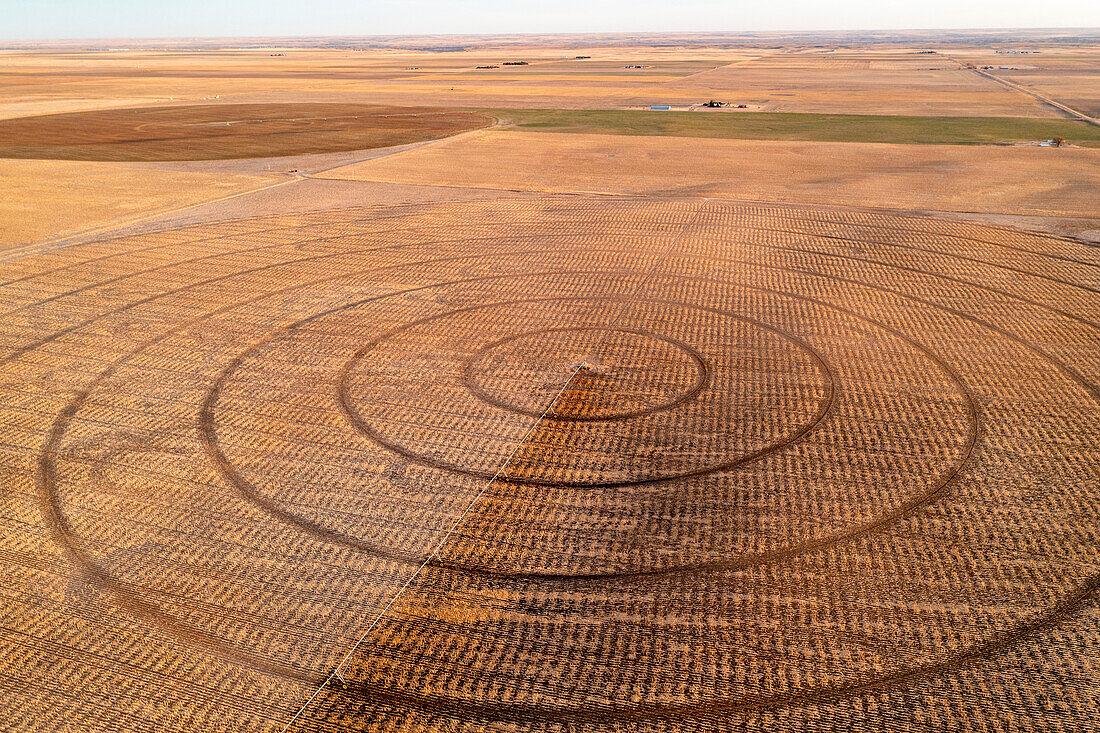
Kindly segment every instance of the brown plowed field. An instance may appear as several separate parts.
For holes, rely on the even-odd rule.
[[[545,196],[331,211],[236,220],[86,242],[1,262],[0,451],[2,729],[20,730],[382,730],[386,731],[1083,730],[1100,717],[1099,515],[1100,500],[1100,251],[1068,240],[955,221],[852,210],[662,198]],[[342,682],[320,686],[343,659]]]
[[[0,120],[0,158],[53,159],[88,161],[171,161],[265,157],[344,151],[393,146],[439,138],[489,125],[490,118],[471,112],[412,107],[389,107],[354,104],[256,104],[189,105],[98,110]]]

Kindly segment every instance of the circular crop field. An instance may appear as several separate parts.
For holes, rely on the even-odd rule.
[[[1004,707],[1036,711],[1017,729],[1068,729],[1100,711],[1093,675],[1099,647],[1097,517],[1100,512],[1100,254],[1076,243],[1006,229],[899,215],[710,202],[550,197],[295,214],[223,222],[86,243],[6,262],[2,413],[10,497],[22,520],[12,525],[7,578],[35,596],[34,623],[64,630],[50,674],[24,688],[46,694],[80,679],[82,707],[52,722],[121,707],[138,717],[119,728],[180,724],[202,729],[278,730],[291,719],[302,730],[889,730],[986,719]],[[45,556],[61,570],[34,585],[32,563]],[[4,621],[13,629],[35,625],[14,611]],[[343,659],[339,684],[321,685]]]
[[[92,161],[163,161],[247,158],[347,151],[392,146],[439,138],[489,125],[492,119],[476,113],[444,109],[341,104],[273,103],[255,104],[184,105],[101,110],[0,120],[0,158],[53,159]]]

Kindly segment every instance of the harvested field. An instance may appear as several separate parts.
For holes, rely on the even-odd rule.
[[[899,214],[655,197],[539,196],[249,218],[91,241],[0,263],[4,317],[0,399],[3,550],[0,656],[7,719],[21,730],[314,730],[993,730],[1082,730],[1100,716],[1097,514],[1100,510],[1100,251],[1078,243],[1009,229]],[[342,681],[319,688],[343,658]]]
[[[1097,31],[1057,31],[170,40],[52,43],[0,50],[0,695],[0,731],[604,733],[879,732],[1082,733],[1100,721],[1100,254],[1100,150],[1095,129],[1065,117],[1097,107]],[[710,99],[746,105],[740,109],[650,112],[651,106],[693,109]]]
[[[33,160],[4,160],[0,165],[0,251],[42,239],[117,224],[154,213],[174,210],[263,188],[279,181],[274,176],[258,174],[210,174],[202,172],[158,170],[133,166],[124,167],[92,162]]]
[[[1022,46],[1027,53],[998,53],[985,49],[960,49],[957,57],[980,67],[993,67],[986,70],[991,74],[1018,84],[1025,88],[1055,99],[1087,115],[1100,119],[1100,52],[1094,44],[1059,48],[1037,48],[1033,46]]]
[[[779,49],[744,39],[734,48],[649,47],[643,38],[628,47],[590,45],[568,48],[524,44],[446,52],[327,49],[295,49],[276,59],[265,49],[59,53],[44,51],[17,52],[0,50],[0,116],[10,116],[9,105],[21,111],[89,108],[117,99],[177,100],[192,104],[216,95],[223,102],[332,102],[482,108],[610,109],[658,104],[698,104],[712,97],[748,103],[765,111],[837,114],[1061,118],[1061,114],[1023,93],[1009,90],[944,58],[920,54],[916,46],[895,42],[891,48],[853,48],[813,54],[788,43]],[[504,60],[528,60],[529,66],[502,66]],[[484,64],[501,68],[477,70]],[[649,68],[627,69],[632,64]]]
[[[100,110],[0,120],[0,158],[58,159],[86,161],[143,161],[200,160],[278,156],[344,151],[393,146],[438,138],[488,125],[491,119],[472,112],[406,107],[386,107],[365,105],[280,103],[264,104],[189,105]]]
[[[833,49],[827,52],[801,51],[787,49],[669,83],[670,88],[693,88],[702,94],[762,104],[767,111],[842,114],[956,115],[1052,117],[1051,111],[1025,95],[1011,92],[939,56],[922,54],[916,49]]]
[[[592,192],[640,195],[698,195],[759,200],[950,211],[1097,217],[1096,193],[1100,185],[1100,150],[1093,148],[1062,149],[1021,146],[895,145],[792,141],[761,141],[514,131],[492,129],[439,145],[337,168],[319,175],[333,179],[549,192]]]

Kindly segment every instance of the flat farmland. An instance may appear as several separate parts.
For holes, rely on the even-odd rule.
[[[394,146],[452,135],[487,125],[492,120],[476,113],[415,108],[325,104],[229,104],[225,105],[197,105],[90,111],[0,120],[0,157],[15,158],[109,161],[145,161],[250,158],[334,152]]]
[[[379,38],[286,42],[136,42],[126,50],[38,47],[0,54],[0,731],[659,733],[953,731],[969,733],[1080,733],[1100,718],[1100,395],[1100,148],[1088,123],[965,65],[1010,49],[995,31],[951,35]],[[1096,49],[1077,34],[1013,32],[1047,56],[1042,94],[1069,101],[1072,75]],[[694,106],[711,98],[752,103],[752,109],[648,112],[653,101]]]
[[[3,657],[9,714],[28,727],[73,730],[104,726],[276,731],[292,717],[299,730],[462,728],[705,730],[734,725],[833,727],[983,719],[1007,704],[1025,712],[1016,729],[1067,729],[1100,712],[1091,669],[1097,642],[1096,509],[1098,254],[1066,240],[926,218],[713,202],[547,198],[253,218],[97,241],[4,263],[5,593]],[[319,686],[346,654],[342,685]],[[366,621],[385,610],[363,643],[354,645]]]
[[[1014,93],[963,68],[959,64],[936,54],[929,54],[919,49],[831,49],[788,50],[725,66],[682,80],[670,83],[670,87],[693,87],[703,93],[761,106],[767,112],[807,112],[831,114],[966,115],[996,114],[1000,116],[1050,117],[1051,113],[1034,100]]]
[[[227,198],[281,183],[281,179],[263,172],[212,174],[199,171],[159,170],[132,167],[122,168],[105,163],[50,160],[5,159],[0,166],[0,188],[5,193],[0,199],[0,252],[77,232],[119,225],[133,219],[142,219],[151,213],[176,210],[213,200]]]
[[[495,110],[490,112],[506,126],[525,131],[533,131],[736,139],[922,144],[1036,143],[1059,137],[1076,146],[1100,147],[1100,127],[1078,120],[998,117],[910,117],[898,115],[834,115],[795,113],[741,112],[727,109],[683,111],[598,110]]]
[[[634,136],[490,129],[443,145],[412,150],[390,157],[346,165],[318,174],[322,178],[540,192],[708,196],[729,198],[946,211],[1096,217],[1095,193],[1100,183],[1100,149],[997,146],[863,144],[799,141],[708,139],[673,136]]]
[[[1,50],[0,115],[12,116],[86,109],[93,106],[133,106],[132,99],[159,104],[306,102],[333,102],[427,107],[593,109],[699,104],[716,97],[771,112],[838,114],[1060,118],[1061,114],[1028,95],[985,79],[948,57],[922,53],[923,47],[899,43],[886,48],[833,46],[813,51],[788,43],[775,48],[744,38],[716,48],[594,45],[590,43],[558,49],[528,44],[496,48],[474,45],[463,51],[308,49],[199,49],[191,51],[104,51],[69,53]],[[17,112],[4,114],[8,104]],[[523,61],[525,66],[503,65]]]
[[[1093,117],[1100,117],[1100,53],[1093,45],[1083,45],[1060,48],[1048,48],[1026,44],[1015,44],[993,51],[982,48],[959,49],[957,57],[982,68],[992,75],[1055,98]]]

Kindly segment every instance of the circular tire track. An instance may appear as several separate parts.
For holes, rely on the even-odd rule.
[[[554,413],[550,418],[559,421],[607,421],[638,417],[670,409],[691,400],[703,390],[709,380],[709,367],[700,353],[689,345],[650,332],[633,329],[615,329],[621,333],[626,333],[664,343],[685,353],[696,368],[695,378],[687,388],[672,399],[661,401],[646,407],[614,412],[602,412],[596,415],[582,415]],[[490,352],[520,340],[533,337],[576,332],[600,333],[601,329],[593,327],[580,328],[547,328],[503,338],[484,346],[471,357],[465,360],[462,367],[462,381],[469,390],[486,403],[535,418],[543,417],[540,411],[503,399],[484,389],[475,376],[478,369],[478,363]],[[367,353],[357,354],[357,361],[365,358]],[[342,393],[346,391],[342,382]]]
[[[563,482],[530,477],[510,477],[509,481],[544,486],[565,486],[575,489],[594,489],[642,485],[695,477],[735,468],[752,462],[798,440],[812,430],[829,413],[834,392],[831,370],[822,356],[808,344],[793,335],[762,323],[725,314],[777,335],[796,345],[812,358],[825,386],[823,395],[809,420],[795,426],[789,434],[778,436],[774,442],[750,452],[712,466],[651,478],[614,481]],[[413,322],[399,329],[384,334],[355,353],[339,372],[337,384],[337,398],[348,419],[357,430],[391,451],[411,461],[485,480],[492,479],[496,472],[492,469],[470,470],[454,464],[437,461],[403,447],[384,436],[367,421],[349,393],[349,378],[356,366],[384,341],[409,327],[424,325],[438,319],[453,316],[462,311],[452,311]],[[603,420],[620,419],[649,415],[687,402],[704,387],[708,369],[705,362],[699,357],[700,376],[684,398],[669,405],[659,405],[636,415],[628,413]],[[531,304],[546,302],[545,298],[489,304],[493,306]],[[635,332],[657,340],[668,340],[656,334],[635,330]],[[546,419],[557,421],[576,422],[570,418],[562,419],[553,414]],[[485,306],[479,305],[467,310],[480,310]],[[514,411],[511,406],[496,405]],[[481,397],[480,391],[475,389],[474,393]],[[494,400],[488,398],[487,403],[493,404]],[[670,306],[683,304],[665,303]]]

